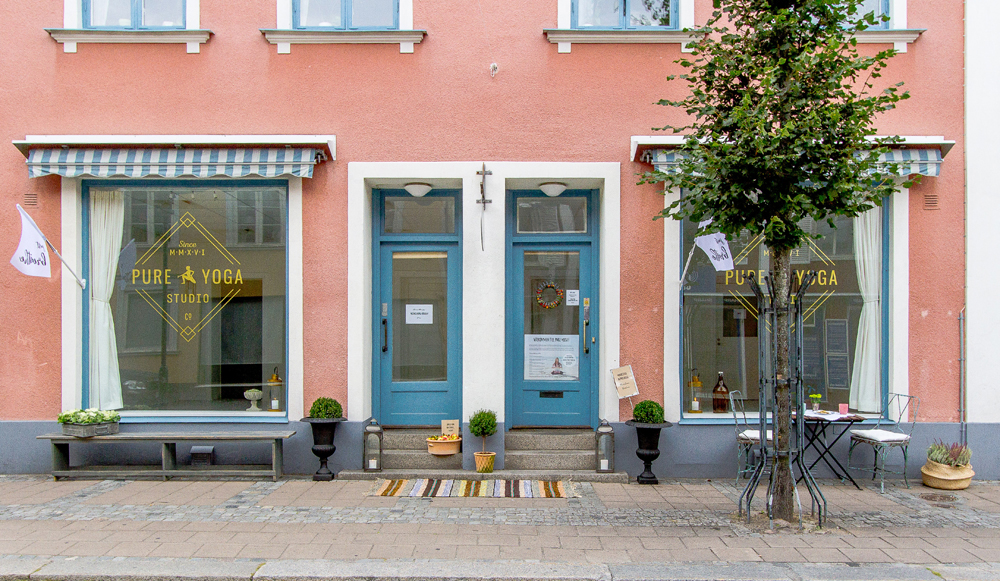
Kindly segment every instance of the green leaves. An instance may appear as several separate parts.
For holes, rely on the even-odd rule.
[[[876,23],[873,16],[857,17],[860,0],[714,0],[717,11],[700,31],[706,35],[694,44],[695,51],[676,62],[687,70],[680,78],[689,82],[690,94],[682,100],[660,100],[662,105],[684,109],[692,120],[686,125],[663,128],[686,136],[678,171],[669,173],[648,172],[643,179],[644,183],[665,182],[669,188],[681,188],[685,194],[656,217],[697,220],[714,216],[712,229],[736,236],[744,231],[764,235],[768,246],[777,249],[798,247],[807,235],[797,224],[804,218],[824,219],[831,214],[853,216],[881,203],[882,198],[892,192],[896,167],[877,164],[878,154],[886,150],[886,140],[873,140],[875,117],[909,96],[895,85],[876,90],[875,82],[895,51],[887,50],[872,56],[859,56],[852,34]]]

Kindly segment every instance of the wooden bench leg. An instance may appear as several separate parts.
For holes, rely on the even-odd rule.
[[[70,469],[69,442],[51,442],[52,448],[52,466],[53,472],[67,471]],[[54,474],[54,479],[58,480],[59,476]]]
[[[273,439],[272,450],[272,457],[273,479],[274,481],[278,481],[282,476],[283,464],[283,440],[279,438]]]
[[[176,451],[176,443],[170,442],[163,442],[161,451],[162,461],[162,467],[164,471],[172,470],[176,470],[177,466]],[[164,473],[163,480],[165,481],[169,479],[168,475]]]

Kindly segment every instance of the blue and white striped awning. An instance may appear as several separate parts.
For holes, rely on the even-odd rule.
[[[893,149],[879,156],[879,163],[897,163],[899,168],[898,175],[905,176],[916,174],[933,177],[937,177],[940,173],[942,158],[941,150],[937,148],[928,148],[924,149]],[[679,171],[678,166],[683,154],[676,149],[650,149],[643,153],[642,161],[653,164],[656,170],[665,173],[675,173]]]
[[[126,177],[130,178],[161,177],[169,178],[186,177],[206,178],[219,176],[236,178],[249,176],[274,177],[285,175],[312,178],[313,167],[326,157],[321,150],[313,148],[218,148],[186,149],[61,149],[32,149],[28,156],[29,177],[56,175],[67,177],[91,176],[96,177]]]

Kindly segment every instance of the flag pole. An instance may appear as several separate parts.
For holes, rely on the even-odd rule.
[[[697,246],[692,245],[691,249],[687,258],[684,269],[679,282],[683,285],[688,269],[694,253]]]
[[[16,205],[18,209],[28,220],[45,242],[52,250],[66,268],[75,278],[82,289],[86,289],[86,280],[80,278],[63,258],[55,247],[47,238],[28,213],[24,211],[18,203]]]

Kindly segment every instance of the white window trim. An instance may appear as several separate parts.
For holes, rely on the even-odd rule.
[[[185,44],[187,53],[196,54],[200,52],[200,45],[207,42],[213,32],[200,29],[200,0],[186,0],[185,30],[96,30],[84,29],[82,19],[82,0],[64,0],[64,20],[62,29],[45,29],[56,42],[63,44],[64,53],[76,53],[78,44],[83,43],[106,44],[120,43],[141,44],[145,43],[156,44]]]
[[[694,0],[678,0],[678,30],[594,30],[572,29],[571,24],[572,0],[558,0],[557,9],[557,29],[544,29],[548,42],[558,45],[557,52],[563,54],[571,53],[572,43],[591,44],[680,44],[682,52],[690,52],[685,46],[690,43],[699,37],[682,31],[694,26]]]
[[[276,29],[259,29],[269,43],[277,45],[277,54],[290,54],[292,44],[399,44],[401,54],[414,53],[414,45],[422,41],[427,31],[413,29],[413,0],[399,0],[399,29],[395,30],[350,31],[342,30],[294,30],[292,20],[293,4],[292,0],[276,0]]]
[[[600,189],[600,293],[599,370],[619,367],[620,347],[620,198],[621,164],[612,162],[579,163],[571,162],[486,162],[487,169],[493,173],[485,178],[485,197],[493,201],[485,208],[476,202],[480,197],[482,162],[352,162],[348,164],[348,211],[347,222],[348,248],[348,350],[348,419],[359,422],[372,415],[372,267],[373,189],[401,187],[410,180],[461,190],[463,214],[463,309],[462,318],[463,418],[468,418],[478,408],[496,409],[499,421],[504,421],[506,365],[504,311],[506,287],[506,196],[509,189],[535,188],[541,182],[557,179],[573,188]],[[598,417],[612,421],[619,420],[619,402],[611,375],[606,373],[599,379]],[[486,239],[480,241],[480,217]]]

